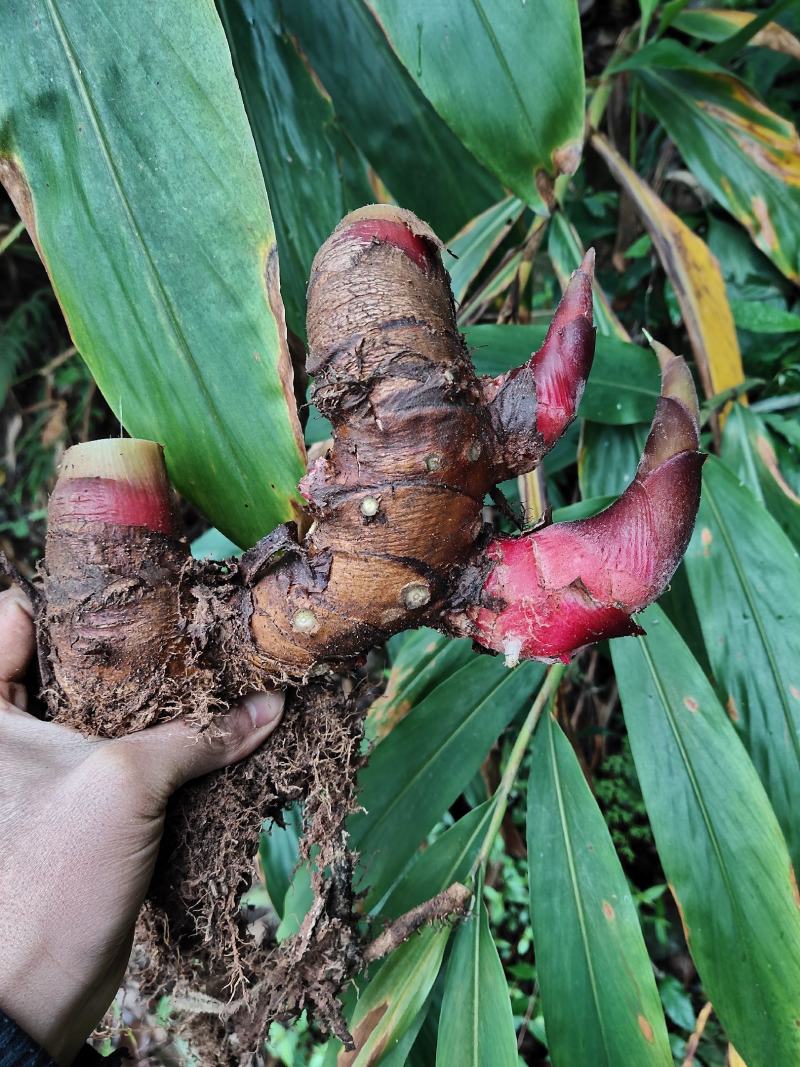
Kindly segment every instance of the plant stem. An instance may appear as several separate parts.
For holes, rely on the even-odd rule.
[[[638,119],[639,97],[640,88],[638,83],[633,83],[630,99],[630,120],[629,143],[629,163],[632,169],[636,169],[638,129]]]
[[[471,871],[471,875],[485,866],[493,844],[500,827],[507,808],[509,796],[532,736],[543,710],[555,695],[566,670],[566,665],[558,663],[551,666],[513,745],[505,770],[493,798],[494,808],[491,821]]]

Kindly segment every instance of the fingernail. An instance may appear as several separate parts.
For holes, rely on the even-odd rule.
[[[282,714],[284,702],[284,693],[280,691],[262,693],[253,693],[243,699],[243,704],[247,710],[254,730],[270,725],[277,721]]]

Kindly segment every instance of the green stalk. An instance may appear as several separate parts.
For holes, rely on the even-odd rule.
[[[0,256],[17,240],[24,230],[24,223],[20,220],[0,241]]]
[[[566,670],[566,665],[558,663],[551,666],[513,745],[505,770],[493,798],[494,808],[491,821],[470,874],[474,875],[476,871],[485,867],[487,861],[507,808],[509,796],[515,782],[519,769],[543,710],[554,698]]]
[[[629,163],[632,169],[636,169],[638,128],[638,118],[639,96],[640,88],[638,83],[634,83],[632,87],[630,98],[630,120],[629,143]]]

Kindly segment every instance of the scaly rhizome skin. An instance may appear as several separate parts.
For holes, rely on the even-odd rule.
[[[314,378],[313,400],[334,426],[332,446],[300,483],[307,505],[303,532],[293,523],[278,528],[238,559],[222,564],[194,561],[179,533],[160,447],[148,441],[102,441],[68,450],[51,500],[38,629],[44,692],[50,715],[87,733],[116,737],[184,713],[213,730],[215,713],[246,690],[271,684],[291,687],[285,721],[264,752],[184,789],[172,804],[161,860],[144,918],[151,979],[163,988],[177,984],[242,1001],[236,1032],[243,1034],[245,1013],[256,1041],[269,1020],[309,1008],[321,1025],[347,1038],[335,993],[361,963],[344,818],[354,807],[363,713],[341,682],[349,663],[400,630],[427,624],[503,655],[511,666],[521,658],[566,659],[595,640],[639,632],[631,616],[661,594],[685,551],[698,507],[701,465],[696,394],[685,363],[657,344],[663,391],[635,479],[619,500],[593,518],[539,528],[515,537],[497,536],[481,521],[484,498],[504,479],[533,470],[574,419],[593,357],[592,252],[572,277],[541,348],[525,365],[493,380],[477,377],[459,329],[439,240],[425,224],[405,210],[378,204],[347,215],[314,258],[308,294],[308,371]],[[314,902],[299,932],[277,949],[254,946],[239,923],[239,899],[250,879],[259,825],[299,799],[304,803],[303,857],[315,855]]]

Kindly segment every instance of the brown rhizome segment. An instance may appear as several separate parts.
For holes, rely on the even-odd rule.
[[[118,736],[183,713],[213,731],[215,712],[246,690],[272,684],[292,687],[285,721],[265,751],[183,790],[173,801],[164,848],[145,918],[151,966],[162,982],[182,981],[218,997],[244,997],[255,1028],[308,1007],[323,1026],[346,1038],[334,994],[361,964],[344,819],[356,804],[354,781],[361,759],[361,710],[341,680],[351,661],[400,630],[425,624],[473,639],[508,656],[566,657],[590,641],[631,631],[630,615],[659,595],[678,563],[695,519],[699,490],[697,412],[691,380],[681,360],[662,352],[662,399],[636,481],[618,503],[595,519],[537,530],[518,539],[494,538],[481,520],[484,498],[501,480],[532,469],[574,419],[593,356],[591,253],[572,278],[542,347],[523,367],[493,380],[477,378],[459,330],[439,242],[428,226],[401,209],[375,205],[347,216],[319,252],[312,268],[308,297],[309,372],[314,380],[313,400],[334,426],[333,445],[300,483],[307,505],[307,530],[280,526],[240,558],[223,564],[193,561],[175,525],[160,449],[147,441],[96,442],[69,450],[51,500],[39,629],[46,699],[52,716],[95,735]],[[298,799],[304,801],[304,858],[315,855],[314,903],[297,935],[270,951],[248,943],[238,921],[238,899],[247,884],[260,821]]]

